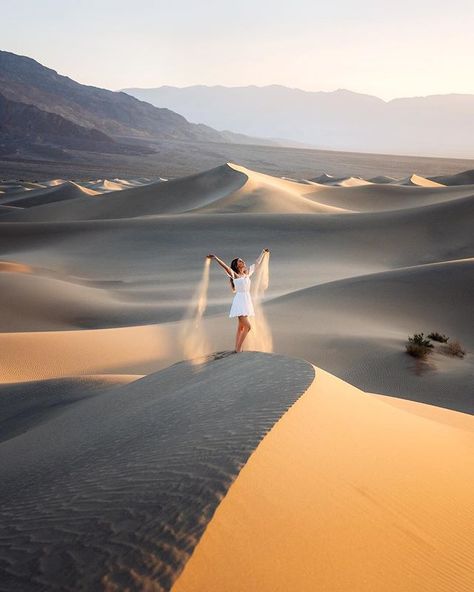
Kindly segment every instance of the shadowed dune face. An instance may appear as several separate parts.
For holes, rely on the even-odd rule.
[[[444,175],[431,177],[430,179],[441,184],[450,186],[463,185],[474,184],[474,169],[450,175]]]
[[[0,385],[0,442],[8,440],[27,432],[37,426],[50,420],[64,411],[70,406],[86,398],[95,396],[123,384],[125,384],[142,377],[138,375],[90,375],[40,381],[23,382],[7,385]]]
[[[44,383],[45,393],[31,386],[18,401],[12,392],[10,414],[12,438],[0,444],[2,512],[0,562],[3,589],[94,590],[113,589],[144,590],[168,590],[181,570],[226,491],[259,442],[273,425],[310,385],[314,377],[314,368],[307,362],[278,355],[244,353],[211,357],[198,366],[183,362],[118,388],[73,395],[66,401]],[[40,395],[51,404],[68,403],[61,411],[44,416],[38,422],[35,413]]]

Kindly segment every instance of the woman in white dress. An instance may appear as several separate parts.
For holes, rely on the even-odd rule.
[[[235,258],[229,266],[223,261],[213,254],[209,254],[208,257],[215,260],[226,272],[230,279],[231,288],[235,294],[232,303],[229,315],[229,318],[238,317],[238,322],[235,347],[235,352],[241,352],[243,343],[248,333],[251,329],[251,325],[248,319],[249,316],[255,316],[255,313],[250,292],[250,288],[251,282],[250,278],[256,270],[256,267],[260,265],[266,253],[269,253],[269,249],[263,249],[256,261],[247,268],[245,261],[239,258]]]

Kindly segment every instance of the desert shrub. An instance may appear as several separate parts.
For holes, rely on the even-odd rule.
[[[464,357],[466,353],[459,341],[455,340],[454,340],[445,345],[444,348],[445,353],[449,354],[450,355],[462,358]]]
[[[410,355],[414,357],[423,359],[427,357],[428,354],[432,352],[433,346],[430,341],[424,337],[424,332],[419,334],[414,334],[413,337],[408,337],[408,342],[406,345],[406,352]]]
[[[429,353],[433,352],[429,347],[423,346],[417,344],[411,343],[406,344],[406,350],[408,354],[416,358],[425,359]]]
[[[419,334],[414,334],[414,336],[412,337],[408,337],[408,342],[413,344],[416,345],[428,348],[433,348],[433,346],[430,341],[430,340],[424,337],[424,333],[423,332]]]
[[[433,332],[428,335],[428,338],[438,342],[444,343],[448,343],[449,337],[443,334],[441,334],[437,332]]]

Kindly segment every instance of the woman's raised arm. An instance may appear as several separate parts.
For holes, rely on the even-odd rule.
[[[234,273],[232,269],[223,261],[215,255],[210,253],[207,257],[211,259],[215,259],[218,264],[226,271],[231,278],[234,278]]]
[[[269,253],[270,252],[268,248],[264,248],[258,257],[256,261],[256,264],[257,266],[260,265],[263,260],[264,257],[267,252]]]

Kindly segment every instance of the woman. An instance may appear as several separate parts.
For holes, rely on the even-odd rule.
[[[255,316],[254,309],[250,293],[250,286],[251,282],[250,277],[261,263],[266,253],[270,253],[269,249],[264,249],[259,256],[254,264],[247,268],[245,261],[239,258],[233,259],[230,267],[223,261],[213,254],[209,254],[208,257],[215,260],[226,272],[230,278],[231,287],[235,294],[229,314],[229,318],[238,317],[238,321],[236,337],[235,352],[241,352],[243,343],[248,333],[251,329],[251,325],[248,319],[249,316]]]

